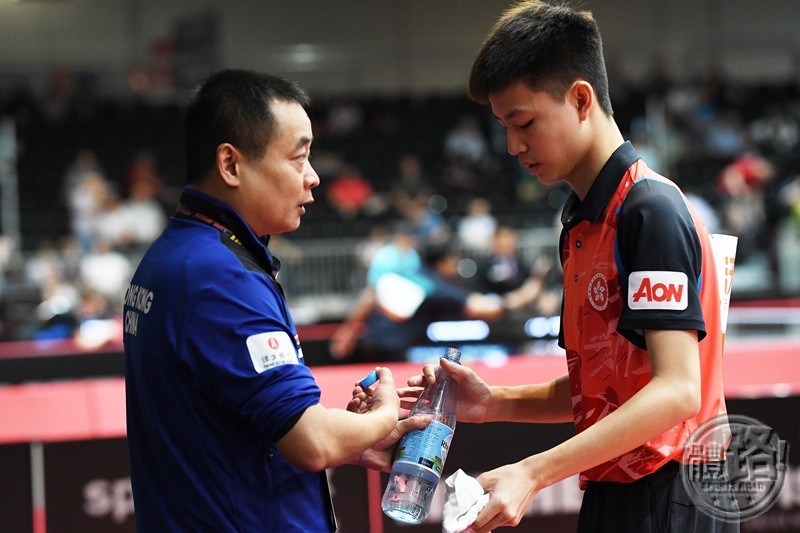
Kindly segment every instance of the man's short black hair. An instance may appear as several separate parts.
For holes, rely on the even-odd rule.
[[[303,90],[294,82],[272,75],[237,69],[227,69],[212,75],[193,91],[188,103],[184,125],[187,182],[192,183],[200,181],[208,175],[215,163],[217,146],[224,143],[230,143],[250,157],[256,159],[262,156],[265,148],[274,132],[275,120],[271,110],[271,102],[276,101],[296,102],[308,109],[310,100]]]

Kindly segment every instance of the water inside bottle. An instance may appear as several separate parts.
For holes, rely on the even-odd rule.
[[[382,508],[385,514],[394,520],[404,523],[413,524],[420,524],[427,514],[437,484],[418,476],[399,473],[392,473],[382,503]]]

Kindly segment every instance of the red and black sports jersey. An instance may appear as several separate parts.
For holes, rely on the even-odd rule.
[[[709,234],[681,192],[672,182],[648,169],[630,143],[624,143],[609,159],[582,202],[573,192],[564,208],[560,250],[564,274],[564,292],[560,341],[567,354],[575,427],[581,432],[614,411],[646,385],[652,376],[643,330],[694,330],[698,332],[702,375],[702,407],[697,415],[625,454],[582,473],[581,480],[629,482],[653,472],[671,459],[680,459],[687,436],[698,424],[725,411],[722,383],[722,338],[718,284]]]

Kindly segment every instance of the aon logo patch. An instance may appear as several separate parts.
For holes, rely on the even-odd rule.
[[[686,274],[682,272],[664,271],[638,271],[630,274],[628,286],[628,308],[635,309],[685,310],[688,306],[688,279]]]

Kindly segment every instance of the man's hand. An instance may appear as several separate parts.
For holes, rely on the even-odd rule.
[[[428,425],[433,418],[429,415],[415,415],[415,416],[400,420],[390,434],[371,448],[362,453],[354,462],[361,465],[374,470],[389,471],[391,467],[394,447],[403,435],[409,431],[418,429],[422,429]]]
[[[422,429],[430,423],[432,417],[428,415],[417,415],[409,418],[399,420],[390,433],[383,439],[351,461],[371,469],[386,471],[390,470],[394,446],[406,432],[416,429]],[[384,397],[386,387],[382,385],[387,373],[391,376],[387,368],[376,367],[379,379],[378,384],[364,388],[357,382],[353,390],[352,397],[347,406],[348,411],[361,414],[368,412],[375,408],[375,404],[385,401]],[[400,401],[399,392],[391,391],[391,401],[397,404],[399,412]]]
[[[348,403],[346,410],[357,413],[364,413],[372,411],[383,405],[393,405],[395,410],[399,412],[400,404],[399,392],[394,387],[394,383],[391,371],[385,367],[376,367],[376,371],[378,376],[378,380],[374,385],[364,388],[357,382],[354,387],[351,399]]]

